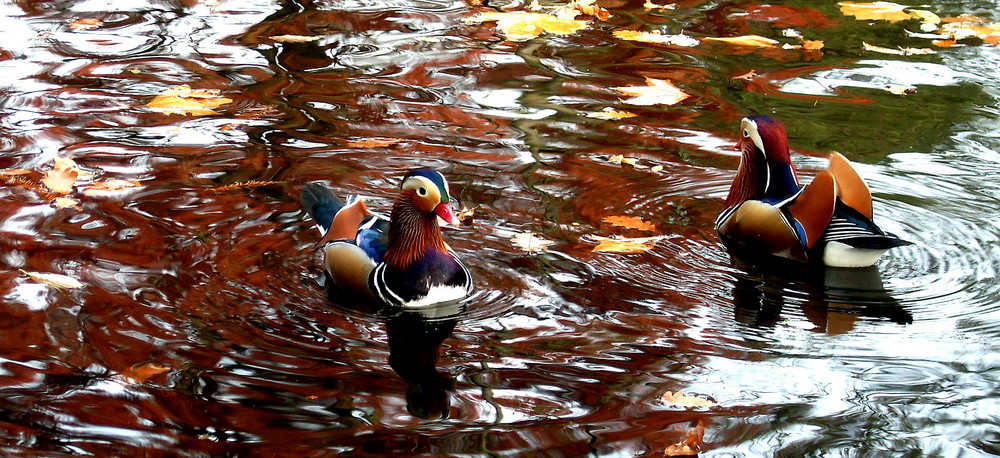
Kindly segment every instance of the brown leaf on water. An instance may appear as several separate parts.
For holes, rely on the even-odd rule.
[[[603,221],[616,226],[640,230],[647,231],[655,231],[656,229],[655,224],[645,221],[638,217],[628,216],[608,216],[601,219]]]
[[[658,236],[634,238],[627,238],[619,236],[606,237],[598,236],[591,236],[592,239],[598,242],[598,245],[593,248],[592,252],[624,253],[624,254],[645,252],[650,250],[655,247],[656,242],[663,239],[668,238],[668,236]]]
[[[103,25],[103,23],[101,20],[94,18],[80,18],[72,21],[68,23],[68,27],[73,30],[89,30],[97,28]]]
[[[749,80],[759,75],[757,73],[755,70],[752,69],[748,72],[731,78],[736,79]]]
[[[701,445],[703,444],[705,428],[703,423],[700,419],[696,427],[688,431],[687,436],[684,440],[676,444],[671,445],[666,448],[664,452],[664,456],[693,456],[698,454],[701,450]]]
[[[133,384],[140,384],[144,383],[154,376],[161,374],[170,370],[169,367],[149,363],[134,367],[121,373],[121,376],[127,381]]]
[[[155,97],[145,106],[153,110],[166,114],[174,114],[198,116],[219,114],[213,109],[233,101],[231,99],[222,97],[219,90],[204,89],[196,90],[185,84],[171,87]]]
[[[545,250],[556,242],[544,238],[539,235],[532,232],[523,232],[525,233],[520,233],[511,238],[511,242],[517,247],[527,252],[532,253],[540,252]]]
[[[1000,43],[1000,22],[996,23],[989,23],[985,19],[974,16],[961,16],[957,18],[947,18],[943,19],[944,24],[941,26],[940,31],[944,36],[953,41],[976,37],[990,44],[996,44]]]
[[[666,391],[661,397],[661,400],[666,404],[670,406],[681,407],[713,407],[718,405],[718,404],[709,400],[693,396],[688,396],[679,391],[677,392]]]
[[[898,48],[896,49],[883,47],[863,42],[863,49],[867,51],[878,52],[878,53],[894,55],[918,55],[933,54],[937,53],[933,49],[925,48]]]
[[[933,40],[931,43],[936,46],[941,47],[953,47],[957,45],[957,41],[953,40]]]
[[[553,15],[561,19],[573,20],[580,14],[590,16],[602,21],[606,21],[611,17],[610,12],[606,9],[597,5],[595,0],[572,0],[569,4],[561,6],[554,11]]]
[[[20,272],[27,276],[36,283],[43,284],[60,289],[74,289],[83,287],[85,285],[74,278],[61,274],[38,272],[30,272],[22,269]]]
[[[603,110],[598,112],[588,112],[582,113],[586,116],[592,118],[606,120],[613,120],[630,118],[639,116],[637,114],[625,111],[620,111],[609,108]]]
[[[677,6],[674,3],[661,5],[653,3],[651,0],[646,0],[643,6],[645,10],[675,10]]]
[[[638,167],[637,159],[633,158],[627,158],[622,155],[613,155],[609,157],[608,161],[613,164],[617,164],[619,165],[623,164],[630,165],[634,167]]]
[[[751,47],[759,47],[763,48],[770,47],[775,47],[779,45],[779,41],[762,36],[754,35],[744,35],[746,36],[728,37],[705,37],[701,39],[704,41],[711,41],[722,42],[730,44]]]
[[[53,203],[56,208],[77,208],[78,210],[79,201],[73,198],[63,196],[65,197],[58,197],[53,200]]]
[[[386,138],[382,139],[370,138],[366,139],[348,141],[346,145],[349,147],[358,148],[380,148],[394,145],[402,141],[400,138]]]
[[[646,77],[647,86],[639,86],[617,87],[613,89],[625,95],[633,96],[632,98],[624,100],[623,103],[627,103],[635,105],[673,105],[678,103],[691,96],[685,93],[671,82],[667,80],[663,80]]]
[[[498,29],[510,40],[519,41],[530,39],[545,33],[560,35],[572,34],[586,27],[589,23],[588,21],[559,18],[553,15],[544,13],[514,12],[483,12],[463,20],[467,23],[495,22]]]
[[[10,177],[31,174],[32,172],[31,170],[21,169],[0,169],[0,177]]]
[[[463,207],[456,213],[456,218],[460,221],[461,225],[470,226],[474,223],[475,213],[479,207]]]
[[[284,184],[286,181],[267,181],[249,180],[251,181],[238,182],[227,185],[210,188],[212,191],[219,192],[229,191],[243,189],[250,189],[264,186]]]
[[[917,18],[917,16],[905,11],[911,6],[897,4],[891,2],[880,1],[869,3],[839,2],[840,9],[843,14],[854,17],[858,20],[883,20],[891,22],[895,22]]]
[[[109,179],[93,183],[84,190],[84,194],[89,195],[98,195],[114,193],[118,192],[139,186],[141,184],[139,180],[133,179],[123,179],[111,178]]]
[[[323,36],[313,36],[293,35],[289,34],[287,35],[278,35],[268,37],[273,41],[285,43],[304,43],[317,41],[323,38]]]

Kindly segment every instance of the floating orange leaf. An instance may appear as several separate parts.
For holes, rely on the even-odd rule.
[[[538,36],[545,32],[560,35],[566,35],[574,33],[586,27],[590,23],[587,21],[559,18],[550,14],[521,12],[483,12],[464,20],[468,23],[496,22],[498,29],[502,31],[508,39],[517,41],[530,39]]]
[[[387,147],[401,142],[402,140],[397,138],[381,139],[376,139],[372,138],[370,139],[365,139],[350,141],[346,142],[348,147],[361,148],[374,148]]]
[[[85,285],[72,277],[60,274],[37,272],[31,272],[23,270],[20,270],[23,274],[27,276],[36,283],[44,284],[59,289],[74,289],[83,287]]]
[[[84,194],[89,195],[93,195],[108,194],[118,192],[141,185],[139,181],[135,179],[122,179],[112,178],[102,181],[96,182],[89,186],[84,190]]]
[[[647,32],[643,31],[618,30],[613,32],[613,35],[624,40],[668,45],[688,47],[698,46],[699,42],[698,40],[687,35],[681,34],[667,35],[663,34],[658,31]]]
[[[878,1],[879,2],[867,3],[843,2],[838,3],[843,14],[854,17],[859,20],[883,20],[895,22],[917,18],[917,16],[905,11],[911,6],[897,4],[892,2]]]
[[[99,27],[104,24],[101,20],[94,18],[82,18],[80,19],[76,19],[68,23],[68,27],[73,30],[87,30],[94,29]]]
[[[692,456],[697,455],[700,451],[704,438],[705,427],[703,422],[700,419],[696,427],[688,431],[687,436],[684,441],[668,446],[664,452],[664,456]]]
[[[56,208],[75,208],[79,205],[79,200],[69,197],[62,196],[64,197],[58,197],[53,200],[53,204],[54,204]]]
[[[525,233],[520,233],[511,238],[512,243],[519,248],[530,253],[533,253],[543,251],[556,242],[548,240],[532,232],[523,232]]]
[[[278,35],[268,37],[273,41],[285,43],[304,43],[317,41],[323,38],[322,36],[309,36],[286,34],[288,35]]]
[[[957,18],[946,18],[940,30],[941,33],[950,40],[959,40],[976,37],[981,39],[988,43],[997,44],[1000,39],[1000,23],[995,23],[989,24],[985,19],[974,16],[961,16]]]
[[[658,241],[667,238],[667,236],[658,236],[635,238],[626,238],[619,236],[606,237],[598,236],[592,236],[593,239],[598,242],[597,246],[593,248],[592,252],[630,253],[637,253],[647,251],[653,248]]]
[[[602,21],[607,21],[610,17],[610,12],[606,9],[597,5],[595,0],[575,0],[556,9],[553,15],[559,18],[571,20],[575,19],[578,14],[581,14],[594,17]]]
[[[32,170],[20,169],[0,169],[0,176],[7,177],[17,176],[24,175],[32,173]]]
[[[673,10],[677,8],[676,4],[669,4],[659,5],[654,3],[650,0],[646,0],[643,6],[645,10]]]
[[[668,405],[676,407],[713,407],[718,405],[718,404],[709,400],[693,396],[686,396],[681,391],[675,392],[667,391],[661,396],[661,400]]]
[[[626,119],[627,118],[637,117],[639,115],[625,111],[620,111],[609,108],[603,110],[598,112],[588,112],[583,114],[586,116],[592,118],[606,120]]]
[[[749,72],[737,76],[731,77],[734,79],[739,79],[748,80],[758,76],[757,72],[756,71],[751,69]]]
[[[691,96],[685,93],[671,82],[667,80],[656,79],[647,77],[646,81],[648,85],[644,86],[615,87],[615,91],[634,97],[626,100],[622,102],[637,105],[674,105]]]
[[[146,107],[165,114],[189,114],[195,116],[219,114],[213,109],[225,104],[232,102],[232,99],[222,97],[219,91],[210,89],[196,90],[185,84],[169,88],[149,102]]]
[[[780,43],[776,40],[757,35],[744,35],[746,36],[728,37],[705,37],[701,39],[704,41],[712,41],[723,42],[736,45],[751,47],[775,47]]]
[[[461,222],[462,225],[469,226],[473,225],[476,210],[479,208],[478,206],[474,207],[465,207],[463,206],[456,214],[457,219]]]
[[[613,164],[625,164],[630,165],[634,167],[639,167],[638,162],[637,164],[637,159],[633,158],[627,158],[622,155],[613,155],[609,157],[608,161]]]
[[[655,231],[656,229],[655,224],[645,221],[638,217],[626,216],[608,216],[601,219],[603,221],[616,226],[646,231]]]
[[[67,194],[71,192],[79,175],[79,171],[74,167],[61,167],[57,166],[46,172],[43,178],[42,183],[53,192],[60,194]]]

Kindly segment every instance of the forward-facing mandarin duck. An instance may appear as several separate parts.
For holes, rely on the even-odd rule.
[[[457,225],[458,221],[451,207],[448,183],[442,174],[434,170],[421,169],[412,171],[405,176],[388,218],[370,213],[360,198],[349,198],[346,204],[335,196],[329,188],[319,183],[309,183],[302,189],[301,203],[324,234],[319,244],[325,253],[324,268],[336,287],[363,298],[377,300],[389,306],[419,307],[461,299],[471,292],[471,277],[467,269],[443,240],[438,218]]]
[[[811,183],[804,187],[799,185],[795,168],[791,161],[785,128],[779,121],[768,116],[751,116],[741,121],[742,135],[738,146],[742,152],[740,164],[725,203],[725,208],[716,220],[716,230],[727,245],[804,262],[818,262],[835,267],[864,267],[872,265],[890,248],[912,244],[880,229],[873,221],[872,198],[869,188],[846,159],[838,153],[831,153],[829,167],[819,172]]]

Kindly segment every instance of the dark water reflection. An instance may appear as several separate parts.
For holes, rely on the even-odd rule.
[[[78,206],[57,209],[43,190],[5,175],[0,183],[0,435],[4,454],[203,454],[658,455],[700,420],[706,424],[705,455],[971,455],[1000,453],[1000,311],[998,203],[1000,199],[1000,51],[974,39],[929,56],[874,55],[860,50],[862,40],[885,46],[928,46],[925,40],[905,37],[916,24],[853,21],[833,5],[681,2],[675,11],[646,10],[640,2],[602,2],[614,16],[572,35],[507,42],[493,27],[461,21],[481,9],[459,1],[137,1],[126,4],[24,0],[0,6],[5,25],[0,32],[0,169],[27,169],[36,183],[56,157],[72,157],[86,173],[71,193]],[[739,160],[732,146],[741,115],[771,112],[785,121],[802,175],[807,179],[834,148],[853,159],[873,190],[878,224],[916,243],[892,252],[870,271],[810,270],[730,258],[711,228]],[[475,275],[477,292],[465,302],[421,317],[333,304],[320,284],[315,233],[294,198],[304,182],[326,181],[342,194],[361,193],[374,208],[385,209],[403,171],[420,165],[444,171],[460,204],[477,208],[475,222],[444,234]],[[673,47],[616,40],[612,29],[653,30],[702,36],[757,34],[779,38],[788,27],[827,44],[818,57],[795,50],[752,51],[724,46]],[[142,107],[156,94],[178,83],[219,91],[232,100],[215,116],[165,115]],[[629,106],[613,88],[641,84],[646,77],[671,79],[694,97],[676,106]],[[652,251],[636,254],[594,253],[590,236],[665,236]],[[681,390],[716,400],[719,408],[679,409],[661,403],[662,392]],[[65,291],[32,283],[19,270],[69,274],[88,285]],[[995,15],[996,2],[954,2],[926,7],[941,15]],[[525,253],[509,239],[528,230],[554,242],[547,252]],[[656,225],[654,232],[622,229],[602,220],[611,215],[638,216]],[[635,112],[639,117],[609,122],[580,115],[610,107]],[[138,183],[122,190],[87,192],[93,183],[114,178]],[[913,85],[918,91],[902,98],[882,91],[885,84]],[[79,17],[103,21],[91,31],[68,28]],[[321,36],[308,43],[281,43],[279,35]],[[617,154],[637,159],[639,167],[610,163]],[[760,76],[748,81],[731,78],[754,69]],[[249,180],[272,184],[226,188]]]

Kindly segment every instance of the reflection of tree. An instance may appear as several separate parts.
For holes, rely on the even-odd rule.
[[[858,269],[829,268],[800,265],[782,260],[746,258],[733,254],[733,265],[743,271],[744,275],[738,276],[733,291],[735,310],[737,320],[748,325],[771,327],[780,322],[782,310],[789,298],[800,304],[804,317],[815,326],[815,330],[835,334],[847,332],[852,329],[857,316],[884,318],[899,324],[910,324],[913,319],[911,314],[885,289],[877,266]]]
[[[450,409],[450,396],[448,392],[454,388],[454,381],[446,375],[439,372],[436,366],[440,356],[440,345],[452,332],[457,322],[455,319],[432,321],[415,314],[406,313],[389,318],[386,323],[390,352],[389,363],[392,368],[408,385],[406,396],[408,410],[412,415],[426,419],[448,418]]]

